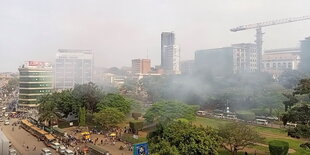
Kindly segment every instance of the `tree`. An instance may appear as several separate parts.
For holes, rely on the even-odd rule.
[[[212,154],[216,154],[219,146],[219,142],[220,138],[217,135],[216,131],[211,128],[207,128],[199,127],[192,125],[192,124],[179,121],[172,121],[165,126],[159,125],[155,131],[150,133],[147,137],[150,144],[150,149],[151,153],[157,153],[161,155],[169,154],[173,155],[177,154],[186,155]],[[162,148],[164,148],[164,152]],[[158,153],[161,152],[163,153]]]
[[[38,101],[39,105],[38,109],[39,113],[39,121],[42,122],[47,122],[50,127],[53,123],[54,122],[58,120],[60,116],[59,115],[55,102],[53,102],[52,96],[48,94],[49,95],[42,96]]]
[[[279,83],[284,87],[288,89],[292,89],[296,87],[300,80],[304,77],[306,76],[299,71],[295,70],[288,70],[290,71],[285,71],[280,75],[279,79]]]
[[[110,107],[115,108],[124,113],[124,114],[128,114],[130,111],[131,106],[132,102],[132,101],[126,98],[121,95],[117,94],[109,93],[101,99],[100,103],[97,105],[97,109],[100,110]]]
[[[79,126],[85,126],[86,124],[86,108],[84,107],[81,108],[80,106],[79,112],[79,116],[78,114],[79,118]]]
[[[71,113],[74,114],[78,114],[80,106],[79,108],[78,102],[74,96],[73,97],[72,90],[64,90],[60,92],[55,92],[52,94],[51,94],[53,98],[53,103],[54,101],[56,105],[58,110],[65,115],[63,116],[66,117]]]
[[[298,105],[294,107],[285,114],[283,116],[282,120],[284,125],[286,125],[287,122],[290,122],[297,123],[305,125],[309,124],[310,120],[310,104],[307,104],[305,103],[301,105]]]
[[[287,99],[288,100],[284,100],[283,103],[285,107],[285,111],[287,111],[297,103],[298,103],[298,99],[293,95],[291,94],[287,94],[283,93],[283,97],[284,95]]]
[[[103,91],[96,85],[94,83],[90,82],[90,83],[79,85],[80,84],[75,85],[73,91],[72,89],[72,94],[74,97],[78,106],[79,107],[85,107],[87,111],[90,111],[91,113],[99,111],[97,109],[97,105],[100,101],[100,100],[104,95]]]
[[[177,146],[171,146],[171,145],[168,141],[164,140],[162,140],[158,143],[154,144],[152,144],[152,150],[156,150],[159,152],[155,152],[151,154],[158,155],[180,155],[180,154],[177,148],[175,147]]]
[[[300,80],[300,81],[298,85],[294,90],[293,96],[294,95],[299,94],[297,95],[302,95],[307,94],[310,98],[310,79],[304,79]]]
[[[248,146],[257,142],[260,142],[262,139],[259,134],[250,127],[242,123],[238,123],[234,122],[233,123],[229,123],[224,125],[219,128],[219,136],[222,137],[223,142],[222,145],[223,147],[234,155],[236,155],[238,151],[243,149],[247,146]]]
[[[274,91],[274,90],[269,91],[268,89],[261,94],[255,98],[257,104],[261,104],[264,108],[265,107],[269,109],[269,115],[272,115],[273,109],[275,109],[281,107],[283,108],[283,106],[282,104],[285,98],[283,96],[279,91],[279,90]]]
[[[120,123],[121,123],[125,120],[125,116],[123,112],[121,112],[117,109],[115,108],[111,108],[107,107],[99,111],[99,112],[94,114],[94,121],[95,121],[104,127],[104,128],[108,129],[115,126]]]
[[[145,115],[144,116],[145,119],[149,122],[159,121],[160,122],[167,122],[173,120],[179,119],[180,118],[184,118],[188,120],[194,120],[196,115],[195,115],[197,108],[196,106],[193,106],[185,104],[180,102],[168,101],[162,101],[160,102],[156,102],[156,103],[152,105],[152,107],[147,110]]]

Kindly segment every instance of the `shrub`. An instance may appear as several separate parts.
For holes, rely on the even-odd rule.
[[[272,141],[270,141],[269,144],[269,150],[271,155],[287,155],[288,153],[289,147],[289,143],[284,141],[274,140]]]
[[[296,138],[310,138],[310,126],[308,125],[299,125],[301,124],[297,125],[297,127],[288,129],[288,136],[290,136]]]
[[[310,150],[310,142],[308,142],[301,144],[300,147],[304,149]]]

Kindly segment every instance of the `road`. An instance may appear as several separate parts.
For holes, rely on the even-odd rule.
[[[40,155],[40,152],[42,148],[46,147],[46,145],[42,142],[44,141],[38,141],[37,138],[32,135],[26,131],[22,128],[19,129],[18,126],[14,126],[14,131],[12,131],[12,125],[4,125],[3,121],[2,123],[1,121],[0,124],[1,129],[9,140],[10,140],[13,146],[17,151],[23,155]],[[18,120],[16,119],[10,119],[10,123],[12,124],[14,122]],[[52,151],[53,155],[58,153],[55,151],[50,148],[48,148]],[[29,150],[26,149],[28,145],[29,149]],[[36,148],[36,150],[32,150],[34,149],[35,146]],[[25,146],[22,145],[25,144]]]

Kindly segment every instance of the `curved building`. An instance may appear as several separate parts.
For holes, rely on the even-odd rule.
[[[53,75],[52,66],[50,63],[34,61],[29,61],[22,65],[19,69],[19,77],[20,75],[19,82],[19,97],[18,106],[21,107],[34,107],[38,106],[37,102],[37,99],[43,95],[47,94],[52,92],[53,86]]]

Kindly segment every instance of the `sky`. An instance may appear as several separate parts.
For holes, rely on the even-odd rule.
[[[53,62],[58,49],[92,49],[95,56],[95,66],[102,67],[119,67],[131,65],[131,59],[150,57],[153,66],[160,64],[160,32],[173,31],[176,35],[176,42],[181,48],[181,60],[188,60],[193,59],[196,50],[224,47],[236,43],[254,42],[255,38],[255,29],[237,32],[228,31],[237,26],[278,19],[310,15],[310,0],[0,0],[0,72],[17,72],[18,67],[25,61],[33,60]],[[310,35],[310,20],[273,26],[263,28],[264,36],[263,49],[269,49],[295,47],[299,47],[299,42]]]

